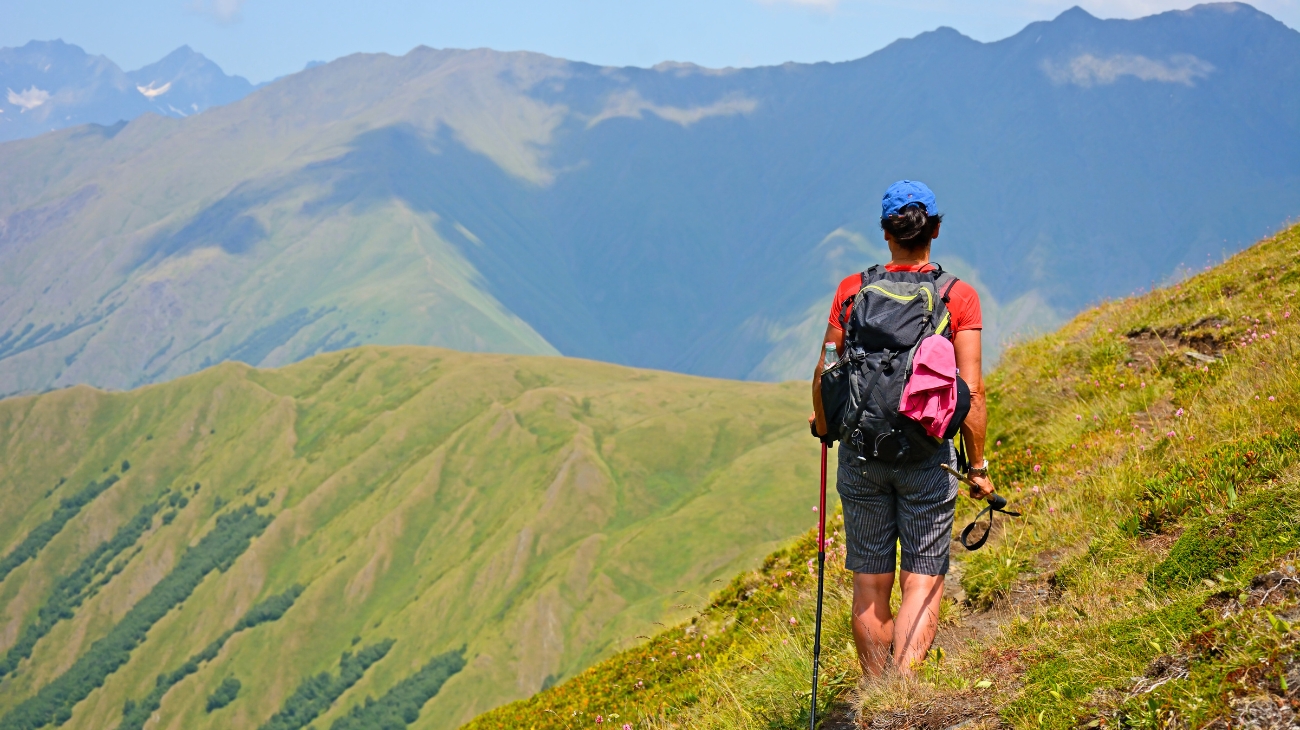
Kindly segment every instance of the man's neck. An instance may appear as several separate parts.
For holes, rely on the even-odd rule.
[[[889,262],[891,266],[912,267],[919,267],[924,265],[930,263],[928,255],[921,254],[917,256],[902,258],[904,257],[895,257]]]
[[[890,265],[913,267],[921,266],[930,262],[930,246],[927,245],[919,250],[908,250],[889,241],[889,248],[891,256]]]

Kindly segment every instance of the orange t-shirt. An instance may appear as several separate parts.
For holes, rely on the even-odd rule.
[[[982,316],[978,294],[966,281],[958,280],[951,288],[947,305],[950,318],[949,338],[962,330],[982,330]],[[840,319],[844,312],[839,308],[846,300],[856,296],[861,287],[861,273],[855,273],[843,279],[837,288],[830,312],[829,324],[836,329],[843,329]],[[920,271],[931,264],[911,265],[885,264],[886,271]]]

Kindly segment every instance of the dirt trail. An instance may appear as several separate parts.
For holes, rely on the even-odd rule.
[[[1032,612],[1060,596],[1052,581],[1053,571],[1065,556],[1064,551],[1048,551],[1038,556],[1034,571],[1016,582],[1008,595],[986,610],[973,610],[967,605],[961,583],[962,562],[953,561],[951,570],[945,579],[945,596],[956,600],[961,612],[959,619],[941,624],[933,645],[954,657],[972,644],[981,644],[996,636],[1002,627],[1019,615]],[[1001,727],[1001,721],[984,693],[969,690],[957,692],[928,692],[903,706],[862,717],[855,717],[853,706],[842,704],[821,728],[825,730],[978,730]],[[990,675],[1017,672],[1015,657],[991,657],[986,668]],[[959,543],[953,542],[954,555],[962,549]]]

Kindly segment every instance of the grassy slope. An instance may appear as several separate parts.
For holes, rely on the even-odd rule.
[[[711,582],[744,569],[808,523],[816,454],[801,427],[807,393],[802,386],[716,381],[573,360],[465,354],[432,349],[371,347],[320,356],[277,371],[225,364],[179,380],[126,393],[106,393],[83,387],[0,402],[0,549],[9,550],[63,498],[94,478],[121,473],[121,480],[82,510],[46,548],[0,583],[0,648],[10,646],[41,605],[54,582],[159,493],[184,487],[191,499],[168,526],[156,520],[123,571],[36,645],[32,658],[0,684],[0,712],[52,680],[167,573],[187,545],[211,528],[217,513],[260,499],[275,520],[227,572],[211,574],[184,604],[157,623],[128,663],[77,707],[68,728],[113,727],[125,701],[145,697],[158,673],[174,670],[242,616],[252,604],[301,582],[306,590],[283,618],[234,635],[216,658],[167,693],[154,728],[254,727],[272,715],[305,674],[336,670],[340,652],[393,637],[398,643],[315,726],[324,727],[366,695],[379,695],[436,654],[467,644],[469,664],[429,703],[415,728],[452,728],[493,705],[534,692],[549,677],[566,677],[648,632],[655,621],[679,619],[697,602],[672,592],[705,593]],[[237,700],[217,714],[204,713],[206,698],[230,675],[243,682]]]
[[[1300,637],[1285,621],[1299,618],[1294,591],[1267,592],[1268,582],[1252,584],[1252,577],[1275,566],[1296,575],[1285,555],[1299,548],[1300,363],[1300,227],[1294,227],[1179,285],[1089,310],[1055,334],[1015,347],[990,379],[994,478],[1025,517],[1002,525],[982,552],[957,554],[968,606],[945,605],[945,631],[978,621],[991,605],[1003,630],[927,663],[918,683],[883,682],[852,690],[859,676],[848,642],[847,573],[830,569],[823,697],[851,700],[878,727],[947,727],[969,719],[1027,727],[1119,723],[1148,726],[1179,720],[1197,727],[1216,718],[1277,707],[1276,697],[1298,698],[1300,667],[1290,660]],[[636,727],[783,728],[806,724],[813,580],[806,566],[816,547],[807,534],[754,571],[740,576],[689,624],[661,632],[646,644],[607,660],[560,687],[476,718],[472,729],[593,727],[597,715]],[[958,526],[975,511],[963,500]],[[704,656],[683,663],[686,646]]]

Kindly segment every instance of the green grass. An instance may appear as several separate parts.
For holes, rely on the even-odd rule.
[[[1088,310],[1058,332],[1011,348],[990,378],[991,464],[995,482],[1024,518],[1003,520],[983,551],[956,554],[968,603],[961,611],[945,610],[945,625],[958,625],[993,607],[1003,622],[999,631],[949,654],[933,653],[915,680],[861,683],[848,637],[848,590],[842,570],[831,570],[822,696],[851,704],[882,727],[1008,724],[1027,728],[1114,724],[1142,727],[1194,726],[1265,711],[1260,697],[1297,699],[1300,665],[1291,659],[1300,644],[1300,590],[1273,595],[1270,606],[1255,606],[1264,589],[1251,589],[1253,577],[1280,566],[1294,575],[1300,533],[1300,308],[1300,228],[1296,226],[1181,284]],[[706,662],[631,692],[627,684],[645,676],[645,657],[659,655],[682,640],[685,625],[674,627],[548,691],[481,716],[471,729],[594,727],[592,714],[617,715],[614,726],[773,729],[806,726],[810,646],[806,619],[813,598],[805,574],[796,570],[797,590],[765,594],[767,582],[784,573],[770,567],[735,579],[695,620],[718,626],[718,651]],[[763,633],[746,629],[747,611],[801,619],[793,629],[772,622]],[[810,536],[774,556],[796,565],[809,554]],[[728,600],[749,583],[761,587],[752,604]],[[1239,596],[1242,611],[1223,617],[1223,596]],[[972,517],[977,506],[962,500],[957,525]],[[1043,600],[1019,601],[1017,589],[1040,594]]]
[[[272,522],[224,572],[212,571],[179,605],[157,620],[124,663],[77,703],[64,727],[97,730],[155,692],[157,677],[197,662],[158,699],[158,728],[258,727],[278,712],[303,678],[337,670],[340,653],[394,638],[393,648],[313,722],[327,728],[368,697],[382,698],[434,658],[465,646],[465,664],[418,713],[414,728],[453,728],[484,711],[574,675],[698,609],[714,582],[750,568],[813,522],[817,445],[805,435],[805,386],[718,381],[559,358],[473,355],[435,349],[370,347],[331,353],[275,371],[228,364],[165,384],[114,394],[81,387],[0,402],[0,554],[9,553],[91,479],[118,478],[0,583],[0,612],[16,640],[61,590],[61,576],[81,575],[95,551],[148,505],[162,505],[145,532],[106,566],[92,564],[93,587],[41,636],[0,686],[0,716],[11,711],[56,681],[176,567],[182,555],[224,515],[250,507]],[[280,619],[229,636],[210,658],[206,653],[251,607],[300,583],[303,591]],[[229,676],[242,682],[235,701],[206,713],[206,702]],[[389,702],[402,715],[412,700],[404,695]]]

